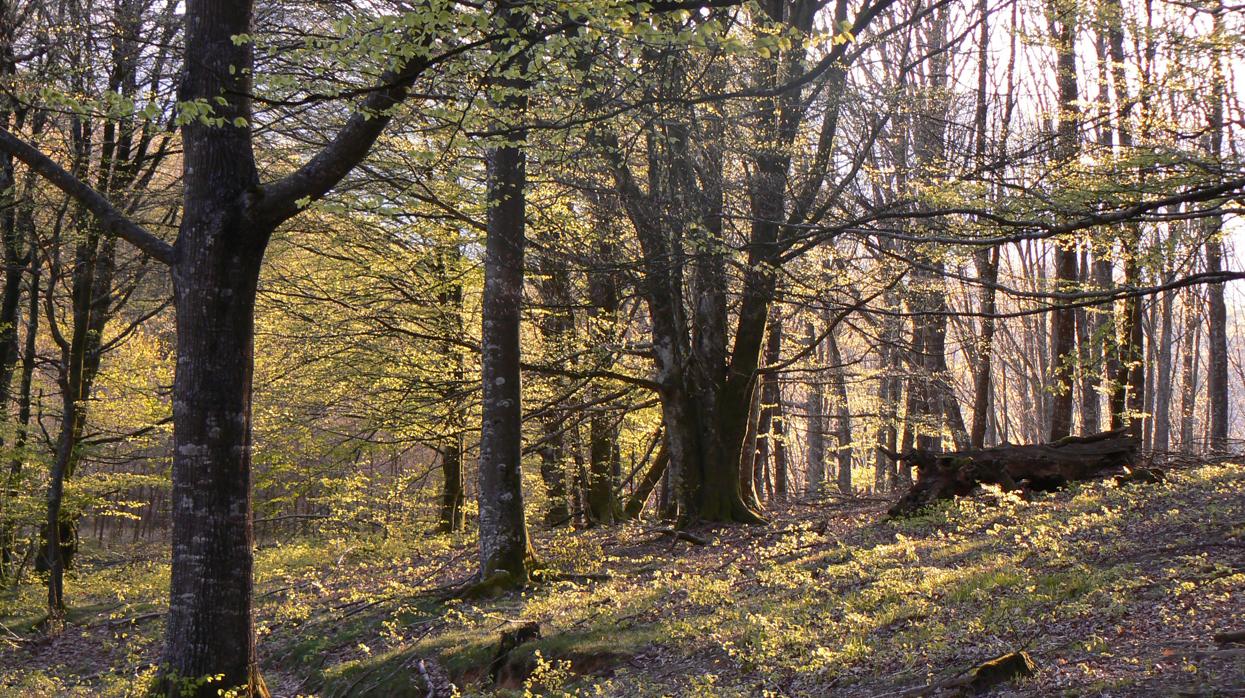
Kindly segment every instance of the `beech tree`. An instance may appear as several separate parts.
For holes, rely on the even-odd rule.
[[[268,694],[257,668],[252,612],[252,536],[250,472],[251,389],[255,294],[264,251],[275,228],[311,202],[324,196],[364,158],[416,78],[433,62],[434,29],[404,44],[404,53],[326,147],[294,172],[273,182],[261,183],[255,160],[252,130],[253,45],[248,37],[252,29],[252,0],[192,0],[186,5],[184,30],[186,60],[179,95],[183,111],[191,112],[181,129],[183,148],[182,217],[176,242],[169,244],[120,211],[102,194],[8,130],[0,131],[0,149],[20,160],[93,213],[101,232],[119,237],[171,269],[177,318],[177,367],[174,387],[173,550],[170,604],[158,692],[169,695],[215,695],[221,687],[253,695]]]
[[[522,586],[528,581],[533,553],[528,539],[521,478],[522,436],[520,361],[520,326],[524,275],[526,155],[522,145],[523,133],[519,128],[508,141],[490,148],[488,155],[488,228],[485,253],[481,371],[483,394],[478,498],[480,510],[480,582]],[[523,118],[527,100],[526,51],[515,38],[528,24],[528,8],[509,0],[499,0],[495,9],[503,39],[497,39],[488,77],[492,100],[506,126],[514,127]]]

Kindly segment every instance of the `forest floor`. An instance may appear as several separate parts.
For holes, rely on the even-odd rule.
[[[262,545],[257,555],[257,621],[262,668],[274,696],[427,696],[429,680],[443,696],[450,680],[466,695],[620,696],[904,696],[949,694],[943,687],[985,659],[1024,649],[1038,665],[1036,675],[994,688],[994,696],[1245,696],[1245,645],[1215,645],[1213,633],[1245,629],[1245,466],[1213,463],[1170,472],[1168,484],[1119,487],[1107,479],[1028,500],[993,492],[939,506],[922,516],[895,523],[884,518],[887,501],[847,497],[793,505],[774,514],[768,527],[696,528],[702,546],[633,524],[585,531],[534,531],[541,559],[561,578],[526,591],[483,601],[445,601],[446,592],[469,575],[476,550],[468,537],[415,537],[405,540],[318,536]],[[127,695],[143,684],[158,653],[168,568],[162,547],[88,548],[66,587],[72,606],[67,630],[52,638],[37,631],[42,591],[29,585],[0,597],[0,696]],[[537,622],[541,638],[520,645],[490,670],[502,632]]]

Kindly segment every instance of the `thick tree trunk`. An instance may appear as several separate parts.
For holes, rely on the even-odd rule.
[[[251,8],[249,0],[196,1],[187,10],[186,55],[197,57],[183,77],[180,98],[211,101],[221,94],[231,95],[226,104],[216,104],[216,115],[230,125],[214,126],[195,120],[183,126],[184,190],[182,220],[172,266],[177,336],[177,361],[173,391],[174,449],[172,472],[172,573],[164,655],[158,693],[169,696],[214,696],[222,689],[267,696],[257,665],[253,624],[253,536],[251,502],[251,400],[255,298],[262,257],[272,231],[271,224],[251,220],[243,208],[259,184],[250,141],[250,126],[232,126],[234,118],[249,121],[251,42],[234,42],[233,37],[251,32]]]
[[[526,155],[522,145],[524,137],[521,131],[513,137],[519,143],[496,146],[488,155],[487,233],[484,257],[484,285],[482,301],[481,368],[483,391],[481,411],[482,427],[478,478],[480,569],[481,584],[495,578],[512,587],[527,584],[533,555],[526,525],[521,472],[522,444],[522,412],[520,370],[521,348],[520,328],[524,286]],[[493,100],[511,124],[523,116],[527,107],[526,82],[523,77],[495,78],[509,92]],[[503,27],[516,32],[526,25],[526,15],[504,0],[497,4],[497,17]],[[526,54],[510,55],[512,45],[503,40],[495,51],[506,60],[504,68],[526,71]]]
[[[208,193],[215,189],[228,195],[255,176],[245,157],[237,161],[192,137],[188,139],[187,178],[207,180],[189,186],[179,246],[179,259],[173,271],[177,317],[178,357],[174,389],[174,448],[172,521],[173,561],[165,656],[165,690],[168,696],[181,696],[179,682],[221,676],[193,692],[202,696],[214,695],[218,688],[241,690],[247,695],[265,693],[256,664],[252,610],[252,531],[250,486],[251,390],[253,359],[253,309],[262,250],[268,231],[250,229],[238,216],[219,216],[231,208]],[[203,160],[211,158],[219,168],[210,168]],[[188,134],[204,127],[190,127]]]
[[[517,145],[494,148],[489,157],[489,206],[485,266],[481,367],[483,390],[479,475],[480,542],[480,579],[485,580],[496,574],[508,574],[514,584],[526,584],[529,574],[530,547],[525,523],[521,476],[520,324],[523,290],[525,155]]]

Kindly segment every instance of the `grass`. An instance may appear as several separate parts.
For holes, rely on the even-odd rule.
[[[1239,623],[1245,600],[1245,497],[1245,467],[1217,464],[1172,473],[1168,485],[1119,488],[1108,482],[1086,483],[1029,501],[995,492],[946,504],[901,523],[882,520],[883,503],[800,504],[778,512],[765,528],[724,528],[701,532],[712,540],[704,547],[675,546],[633,526],[537,534],[538,548],[550,568],[567,574],[609,573],[606,581],[561,581],[485,602],[443,602],[444,588],[470,573],[474,543],[466,537],[431,536],[391,539],[311,537],[261,549],[257,556],[257,621],[264,672],[277,695],[425,695],[417,662],[436,661],[466,695],[773,696],[870,696],[931,683],[1010,650],[1027,649],[1039,663],[1037,677],[1002,689],[1020,695],[1086,695],[1110,690],[1129,695],[1168,695],[1183,690],[1209,692],[1245,689],[1245,669],[1239,660],[1209,651],[1208,634]],[[126,695],[158,648],[161,622],[118,622],[162,607],[168,566],[157,553],[138,551],[137,561],[114,565],[118,552],[87,550],[69,589],[75,609],[66,635],[33,649],[26,644],[0,652],[0,695],[70,695],[76,676],[94,676],[79,690],[82,695]],[[489,687],[486,672],[502,631],[527,620],[541,624],[543,638],[515,650],[504,688]],[[40,588],[28,585],[0,596],[0,623],[27,638],[40,615]],[[60,663],[75,644],[91,647],[69,664]]]

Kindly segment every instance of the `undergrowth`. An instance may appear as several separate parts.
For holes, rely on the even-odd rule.
[[[703,548],[655,536],[637,526],[537,534],[542,560],[561,579],[490,601],[448,601],[453,585],[469,576],[476,555],[470,537],[411,534],[410,538],[315,536],[265,545],[257,553],[257,626],[264,672],[275,695],[425,695],[420,660],[437,662],[464,694],[579,696],[873,695],[936,682],[1001,653],[1027,649],[1041,666],[1037,677],[1002,690],[1027,695],[1167,694],[1170,687],[1240,687],[1245,670],[1186,650],[1229,622],[1244,607],[1245,467],[1221,464],[1172,473],[1167,485],[1120,488],[1109,482],[1084,483],[1028,501],[999,491],[945,503],[907,521],[884,521],[879,503],[802,504],[780,512],[769,527],[709,529]],[[10,637],[0,657],[0,695],[132,695],[143,683],[158,652],[168,566],[162,550],[88,547],[66,584],[71,606],[67,631],[55,640],[40,640],[42,589],[33,583],[0,594],[0,632]],[[501,687],[492,686],[488,670],[501,632],[529,620],[541,624],[542,638],[521,646],[508,657]]]

